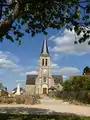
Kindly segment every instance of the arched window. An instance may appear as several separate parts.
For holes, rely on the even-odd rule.
[[[42,59],[42,66],[44,66],[44,59]]]
[[[47,66],[47,60],[46,58],[45,66]]]

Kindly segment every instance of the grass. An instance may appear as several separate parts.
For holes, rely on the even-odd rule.
[[[13,114],[0,114],[0,120],[90,120],[90,117],[83,117],[71,115],[63,115],[65,114],[57,115],[27,115],[23,114],[25,115],[19,114],[21,115]]]

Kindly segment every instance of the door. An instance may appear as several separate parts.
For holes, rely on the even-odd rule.
[[[47,88],[43,88],[43,94],[47,94]]]

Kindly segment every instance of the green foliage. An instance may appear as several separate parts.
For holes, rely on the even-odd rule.
[[[90,104],[90,76],[88,75],[84,75],[80,76],[73,76],[70,80],[66,80],[63,84],[63,91],[60,93],[59,91],[57,95],[58,96],[64,99],[73,100],[81,101],[81,102]]]
[[[18,115],[20,114],[0,114],[0,118],[3,120],[90,120],[90,117],[77,116],[72,114],[67,113],[69,114],[67,114],[63,113],[65,114],[61,113],[63,114],[60,113],[60,115],[36,115],[28,114],[30,115],[22,114]]]
[[[0,85],[0,90],[2,90],[7,91],[7,87],[5,87],[1,82]]]
[[[90,68],[87,66],[86,66],[83,71],[83,75],[90,75]]]
[[[5,7],[3,7],[1,17],[5,16],[5,24],[4,22],[0,22],[1,26],[0,27],[3,29],[0,29],[0,41],[2,41],[3,37],[3,36],[13,42],[16,41],[14,40],[19,41],[18,44],[20,45],[20,38],[23,37],[23,36],[25,32],[29,33],[33,36],[37,35],[36,34],[41,32],[46,35],[47,33],[47,28],[54,28],[58,29],[67,28],[67,29],[72,31],[74,27],[74,31],[79,35],[83,32],[83,37],[80,38],[79,41],[75,41],[75,44],[85,42],[90,36],[90,28],[89,30],[90,22],[90,1],[88,0],[83,0],[85,1],[79,0],[57,0],[52,1],[50,0],[45,1],[37,0],[39,1],[33,0],[34,1],[24,0],[13,0],[11,4]],[[88,45],[90,42],[89,40]],[[18,6],[18,7],[15,6],[19,5]],[[13,14],[14,12],[15,14],[15,15]],[[13,35],[13,36],[11,35],[12,33]]]
[[[1,91],[4,87],[2,83],[0,83],[0,89]]]
[[[90,76],[88,75],[84,75],[86,76],[73,76],[70,80],[66,80],[63,84],[63,89],[66,91],[90,91]]]
[[[12,42],[14,42],[14,41],[13,37],[7,34],[6,37],[8,39]]]
[[[71,102],[75,104],[79,104],[79,105],[84,103],[85,104],[90,104],[90,91],[60,91],[62,92],[58,91],[57,90],[56,97],[62,99],[66,101],[69,101],[71,104]]]

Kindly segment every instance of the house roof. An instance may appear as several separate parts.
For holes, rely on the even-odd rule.
[[[30,84],[31,85],[35,85],[35,81],[38,75],[27,75],[26,81],[26,85]],[[63,81],[63,79],[61,75],[52,75],[53,78],[55,83],[57,84],[60,83],[60,85]]]
[[[29,84],[34,85],[35,83],[36,77],[39,75],[27,75],[26,82],[26,84]]]
[[[15,93],[17,92],[17,87],[13,89],[12,92]],[[23,91],[24,93],[25,90],[24,89],[20,87],[20,92]]]

